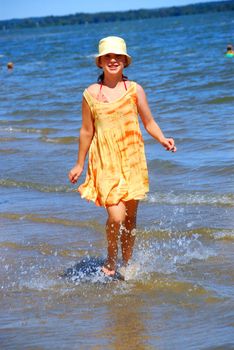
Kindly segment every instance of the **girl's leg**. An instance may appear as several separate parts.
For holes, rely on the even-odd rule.
[[[105,268],[112,271],[115,271],[118,253],[118,241],[120,229],[120,226],[124,223],[125,219],[126,211],[125,203],[121,202],[117,205],[110,206],[105,209],[107,209],[108,217],[106,225],[106,231],[108,248],[107,249],[107,259],[105,264],[104,273],[105,271],[106,273]]]
[[[125,202],[126,209],[125,228],[122,233],[121,238],[120,237],[121,243],[122,257],[124,265],[127,265],[128,261],[131,259],[133,251],[134,241],[135,243],[136,227],[136,221],[138,204],[138,200],[130,200],[132,201]]]

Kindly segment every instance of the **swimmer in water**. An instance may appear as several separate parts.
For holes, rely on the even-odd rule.
[[[225,55],[228,57],[234,57],[234,52],[233,47],[230,43],[227,47],[227,49]]]

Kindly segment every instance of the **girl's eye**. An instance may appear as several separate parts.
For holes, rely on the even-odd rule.
[[[121,54],[117,54],[113,57],[116,59],[121,59],[122,57],[122,55]],[[110,59],[114,56],[109,55],[111,54],[106,54],[104,57],[108,59]]]

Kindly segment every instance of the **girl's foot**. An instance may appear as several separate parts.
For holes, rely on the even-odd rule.
[[[119,272],[114,270],[110,270],[104,266],[101,269],[101,270],[104,274],[106,276],[111,278],[115,280],[124,280],[124,276],[119,273]]]
[[[109,276],[113,276],[115,274],[115,270],[111,270],[104,266],[101,268],[101,270],[105,275]]]

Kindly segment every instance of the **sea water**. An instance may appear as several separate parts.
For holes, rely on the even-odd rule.
[[[1,163],[0,186],[0,282],[0,349],[93,349],[97,350],[126,349],[194,350],[234,349],[233,272],[234,257],[233,252],[233,154],[233,59],[225,56],[226,45],[232,40],[233,13],[223,13],[122,22],[4,31],[0,32],[0,78],[0,151]],[[137,236],[131,271],[126,282],[112,282],[103,278],[98,272],[106,253],[105,229],[106,211],[81,199],[74,186],[69,183],[67,174],[76,161],[78,135],[81,124],[81,102],[83,90],[97,79],[100,71],[93,65],[98,39],[108,35],[118,35],[126,38],[129,53],[133,58],[133,63],[125,72],[129,79],[136,81],[144,87],[153,115],[167,137],[174,137],[178,150],[175,154],[167,152],[143,130],[150,178],[150,191],[147,199],[139,205]],[[14,64],[14,70],[6,70],[6,64],[11,60]]]

